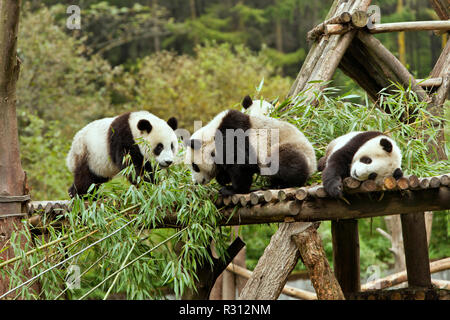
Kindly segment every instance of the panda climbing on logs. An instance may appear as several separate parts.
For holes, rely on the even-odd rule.
[[[122,162],[125,155],[129,153],[137,175],[144,176],[144,172],[148,172],[152,180],[153,168],[147,160],[154,158],[161,168],[167,167],[173,162],[178,149],[178,140],[174,131],[177,127],[177,119],[173,117],[166,122],[148,111],[127,112],[119,116],[97,120],[90,123],[75,134],[71,148],[66,159],[67,166],[74,176],[74,181],[69,190],[69,196],[85,195],[92,184],[98,185],[108,181],[127,166]],[[135,183],[130,177],[130,182]],[[143,177],[146,181],[150,179]]]
[[[224,195],[230,195],[236,193],[249,193],[254,173],[268,176],[272,187],[276,188],[302,186],[317,168],[314,149],[305,136],[294,126],[286,122],[269,117],[248,115],[236,110],[227,110],[220,113],[205,126],[195,132],[189,141],[186,156],[186,161],[191,167],[192,177],[195,182],[204,184],[215,178],[223,187],[220,192]]]
[[[402,158],[400,149],[392,139],[380,132],[374,131],[368,131],[364,132],[351,132],[335,139],[328,144],[325,156],[320,159],[318,163],[318,170],[322,171],[322,180],[325,191],[331,196],[337,198],[342,197],[343,188],[342,183],[343,179],[350,176],[360,181],[371,179],[378,183],[382,182],[385,177],[392,176],[396,179],[402,178],[401,162]]]
[[[245,113],[251,116],[269,116],[272,111],[273,111],[274,107],[270,102],[263,100],[259,100],[253,101],[249,95],[245,96],[242,102],[242,108],[241,112]]]

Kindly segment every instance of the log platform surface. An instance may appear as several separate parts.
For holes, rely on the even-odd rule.
[[[221,225],[238,225],[279,222],[310,221],[317,221],[366,218],[370,217],[428,211],[450,210],[450,173],[439,176],[419,178],[415,176],[407,176],[399,180],[389,177],[385,179],[382,185],[377,185],[371,181],[361,182],[351,178],[344,179],[344,199],[338,199],[330,198],[321,185],[273,190],[257,190],[247,194],[238,194],[227,197],[219,197],[216,204],[223,216],[220,222]],[[42,215],[55,214],[70,210],[70,201],[66,200],[58,201],[30,201],[27,205],[28,214],[32,216],[29,220],[31,225],[36,226],[40,224]],[[162,224],[154,226],[158,228],[177,226],[177,216],[176,212],[166,214]]]

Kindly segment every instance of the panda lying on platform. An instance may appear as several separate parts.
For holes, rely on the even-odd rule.
[[[374,180],[378,183],[388,176],[393,176],[397,179],[402,177],[401,163],[402,157],[400,149],[392,139],[380,132],[374,131],[368,131],[366,132],[352,132],[337,138],[329,143],[325,156],[320,159],[318,165],[318,170],[323,171],[322,176],[323,184],[324,188],[329,195],[337,198],[342,196],[342,180],[346,177],[350,176],[358,180],[363,181],[369,179]]]
[[[192,135],[186,154],[187,163],[191,166],[193,179],[198,183],[205,184],[215,177],[219,184],[225,186],[221,190],[222,194],[226,195],[249,192],[254,174],[268,175],[272,187],[278,188],[304,185],[306,181],[317,168],[314,149],[311,144],[306,138],[295,126],[280,120],[263,116],[251,116],[235,110],[227,110],[220,113],[210,122]]]
[[[90,123],[76,133],[66,160],[66,164],[74,176],[74,182],[69,191],[70,197],[86,194],[92,184],[98,185],[109,180],[127,166],[123,162],[124,156],[129,153],[137,174],[141,176],[147,171],[152,178],[153,168],[147,160],[154,158],[161,167],[167,167],[173,162],[178,149],[178,140],[174,131],[177,127],[177,120],[173,117],[166,122],[147,111],[125,113],[116,117],[97,120]],[[148,150],[147,146],[143,145],[139,140],[145,140],[152,149]]]

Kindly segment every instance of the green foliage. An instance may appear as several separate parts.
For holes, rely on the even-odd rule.
[[[242,46],[233,47],[227,44],[218,45],[212,44],[196,47],[196,53],[194,57],[184,55],[179,56],[174,53],[163,52],[147,57],[140,61],[133,76],[136,82],[132,86],[139,106],[152,112],[165,119],[175,115],[180,120],[180,127],[192,130],[194,121],[202,120],[204,124],[219,112],[227,108],[236,107],[244,96],[254,91],[258,83],[264,78],[266,82],[261,94],[267,97],[275,97],[286,93],[289,87],[290,79],[278,77],[275,70],[262,54],[255,55]]]
[[[84,57],[89,52],[81,40],[77,40],[67,35],[56,24],[54,19],[55,11],[45,8],[33,13],[25,11],[21,20],[19,32],[18,52],[22,62],[17,91],[18,101],[18,110],[33,114],[46,121],[56,120],[61,121],[65,120],[62,126],[66,133],[72,133],[74,128],[78,128],[84,121],[95,119],[109,112],[109,94],[112,89],[115,76],[119,69],[115,70],[99,56],[93,55],[88,58]]]
[[[22,255],[23,260],[16,262],[11,269],[6,267],[0,268],[2,276],[8,275],[11,279],[11,287],[19,286],[25,279],[22,274],[34,264],[40,263],[31,269],[33,275],[44,274],[38,278],[42,286],[43,299],[56,299],[65,287],[67,267],[71,264],[76,265],[83,271],[90,270],[81,279],[81,288],[68,291],[72,299],[88,297],[103,298],[109,287],[115,285],[113,292],[123,292],[130,299],[162,298],[161,288],[171,288],[179,298],[187,288],[192,289],[196,278],[195,273],[202,264],[209,263],[211,259],[207,250],[213,239],[217,253],[224,259],[225,242],[227,238],[226,229],[217,227],[217,220],[221,215],[213,203],[218,191],[214,187],[194,186],[189,173],[185,166],[175,166],[166,171],[156,172],[154,185],[140,180],[138,187],[117,180],[102,185],[89,201],[89,206],[85,208],[83,199],[75,198],[72,202],[73,210],[60,216],[66,220],[62,227],[53,229],[46,243],[66,236],[67,240],[24,257],[24,252],[32,248],[29,240],[24,248],[20,248],[18,240],[22,237],[32,238],[26,228],[15,234],[11,241],[17,255]],[[160,224],[165,215],[177,213],[177,223],[186,227],[173,239],[164,241],[177,232],[172,229],[154,229],[155,225]],[[76,255],[60,268],[50,269],[63,259]],[[136,258],[139,258],[120,272],[116,283],[112,282],[116,272]],[[36,298],[26,290],[21,290],[20,298]],[[125,175],[132,174],[133,169],[129,167],[121,173]],[[42,238],[35,245],[40,246],[44,243]],[[41,261],[50,254],[49,258]]]
[[[46,122],[30,113],[23,111],[19,116],[22,120],[21,135],[20,133],[21,156],[22,165],[27,172],[28,182],[34,199],[63,199],[67,197],[67,190],[72,177],[66,167],[65,162],[65,157],[69,150],[71,142],[65,139],[60,128],[61,124],[57,121],[52,121]]]

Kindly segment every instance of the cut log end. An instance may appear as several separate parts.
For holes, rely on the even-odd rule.
[[[396,188],[397,184],[397,182],[394,177],[390,176],[391,177],[386,177],[383,182],[384,187],[388,190],[392,190]]]

